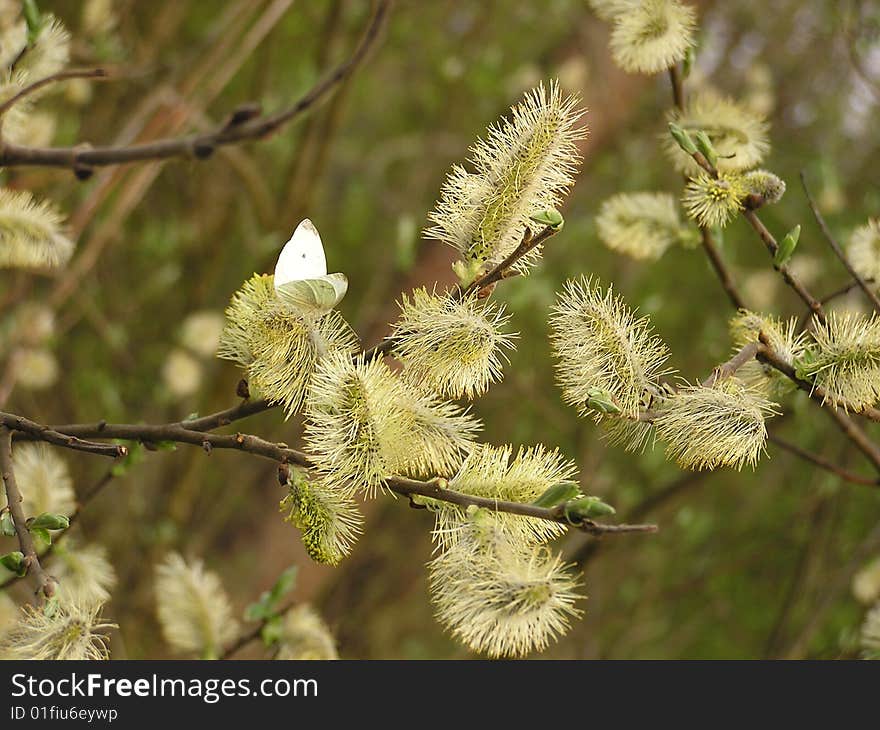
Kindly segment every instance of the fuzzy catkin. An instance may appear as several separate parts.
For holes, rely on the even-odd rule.
[[[429,564],[430,586],[438,620],[472,650],[493,657],[514,657],[545,649],[549,643],[566,632],[571,619],[580,613],[575,607],[577,582],[559,558],[545,550],[523,545],[508,533],[495,514],[473,508],[455,527],[458,536]]]
[[[688,50],[694,43],[693,34],[696,27],[696,14],[693,8],[676,0],[645,0],[626,4],[615,2],[622,7],[620,12],[608,12],[613,23],[610,45],[615,63],[626,72],[633,73],[653,74],[664,71],[684,59]]]
[[[655,388],[659,377],[667,372],[663,367],[669,355],[668,348],[653,331],[647,318],[637,318],[621,298],[615,295],[612,286],[603,291],[597,280],[583,278],[568,281],[551,314],[551,342],[557,361],[557,379],[562,388],[564,401],[578,407],[581,415],[591,415],[599,422],[607,415],[591,404],[597,390],[608,396],[624,418],[637,418],[646,392]]]
[[[443,185],[440,197],[429,217],[432,224],[425,235],[451,245],[460,252],[462,259],[457,268],[462,284],[468,284],[482,272],[501,262],[519,244],[526,227],[534,227],[529,217],[549,208],[556,207],[573,183],[580,158],[575,144],[586,135],[585,127],[578,124],[584,112],[577,110],[576,98],[562,96],[557,83],[553,81],[547,89],[542,85],[529,92],[521,103],[513,107],[511,116],[490,127],[486,139],[479,139],[471,150],[472,173],[458,165],[454,166]],[[515,265],[523,274],[540,254],[539,246]]]
[[[416,289],[410,297],[402,297],[400,316],[393,329],[394,352],[404,365],[404,378],[443,397],[471,399],[486,392],[490,384],[502,380],[502,361],[506,359],[505,350],[513,349],[512,336],[501,331],[510,318],[504,315],[503,308],[478,299],[475,295],[462,298],[431,293],[424,289]]]
[[[334,310],[320,317],[299,311],[281,301],[276,293],[273,275],[255,275],[236,292],[226,312],[227,323],[221,335],[217,356],[237,362],[246,370],[251,388],[268,399],[282,405],[288,417],[301,409],[318,361],[329,353],[341,352],[350,357],[357,347],[357,338],[345,320]]]
[[[165,640],[174,648],[180,651],[197,653],[203,658],[218,658],[225,644],[236,637],[238,630],[238,623],[234,617],[231,603],[218,575],[205,569],[204,563],[197,559],[188,562],[177,553],[169,553],[156,568],[155,590],[157,613]]]
[[[764,450],[767,436],[765,418],[774,413],[774,404],[764,399],[762,395],[733,377],[716,382],[712,387],[699,385],[682,388],[672,397],[666,399],[655,418],[657,437],[667,444],[666,455],[685,469],[701,470],[729,466],[740,470],[745,463],[754,467]]]
[[[768,137],[769,126],[763,117],[735,101],[710,90],[704,90],[690,96],[683,110],[675,109],[670,113],[669,120],[691,134],[702,131],[707,135],[718,155],[716,166],[719,171],[726,172],[749,170],[762,162],[770,148]],[[661,135],[662,148],[678,171],[692,177],[701,174],[702,168],[677,143],[667,131]]]
[[[52,205],[43,201],[36,201],[29,192],[4,189],[0,191],[0,268],[53,268],[65,264],[73,253],[74,244],[62,231],[62,218]]]
[[[640,260],[657,260],[669,247],[688,238],[688,229],[683,227],[676,199],[669,193],[638,192],[617,194],[603,202],[596,219],[597,232],[600,239],[610,249]]]

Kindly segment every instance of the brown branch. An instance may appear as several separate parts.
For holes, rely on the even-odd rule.
[[[721,284],[733,306],[738,309],[748,309],[733,280],[732,276],[723,259],[716,245],[710,230],[704,227],[700,227],[701,238],[703,248]]]
[[[0,105],[0,118],[11,108],[22,99],[48,85],[66,80],[75,79],[101,78],[105,79],[109,76],[104,69],[98,68],[93,69],[73,69],[59,72],[40,79],[24,87],[18,92]]]
[[[127,455],[127,449],[124,445],[107,444],[83,440],[74,434],[62,433],[49,427],[34,422],[22,417],[0,411],[0,424],[12,431],[27,433],[42,441],[65,448],[115,458]]]
[[[0,167],[24,166],[58,167],[85,170],[95,167],[121,164],[149,160],[159,160],[177,157],[191,157],[203,159],[211,155],[216,147],[264,138],[311,108],[353,72],[362,61],[378,36],[390,6],[390,0],[380,0],[362,38],[351,56],[292,105],[273,114],[252,116],[234,113],[225,125],[209,133],[157,140],[145,143],[122,146],[36,148],[7,144],[0,151]]]
[[[501,280],[510,276],[513,267],[517,262],[539,246],[556,233],[558,229],[548,225],[538,235],[533,236],[531,230],[526,228],[520,243],[507,257],[489,271],[476,279],[461,292],[460,296],[464,297],[476,292],[481,292]]]
[[[677,65],[673,65],[669,69],[670,82],[673,95],[673,100],[675,107],[681,110],[684,108],[684,88],[681,73]]]
[[[148,424],[110,424],[99,422],[95,424],[77,424],[53,427],[49,432],[59,432],[67,436],[128,440],[151,444],[163,442],[183,443],[202,447],[208,454],[214,449],[230,449],[243,451],[278,462],[294,464],[307,469],[315,468],[315,464],[310,456],[301,451],[289,448],[286,444],[270,442],[257,436],[240,433],[225,435],[196,430],[186,427],[187,422],[152,425]],[[572,525],[559,508],[549,509],[529,504],[464,494],[444,487],[446,480],[441,478],[422,481],[396,476],[390,476],[382,483],[388,490],[403,496],[420,495],[464,507],[473,506]],[[586,520],[572,527],[594,535],[634,532],[654,532],[658,528],[654,525],[608,525]],[[46,431],[38,428],[24,433],[23,439],[40,439]]]
[[[511,276],[515,263],[539,246],[560,230],[547,225],[538,235],[533,237],[530,229],[526,229],[518,246],[502,261],[489,271],[477,278],[465,288],[457,287],[450,296],[460,300],[476,292],[481,293],[487,291],[496,283]],[[364,352],[364,357],[369,360],[386,355],[393,351],[396,341],[394,337],[387,337],[383,341]]]
[[[787,285],[793,289],[820,322],[824,324],[826,320],[824,310],[820,302],[814,298],[801,282],[790,270],[787,264],[779,265],[774,264],[774,268],[781,274]],[[775,256],[778,249],[778,244],[773,236],[760,220],[755,212],[751,210],[745,209],[740,212],[757,233],[771,255]]]
[[[825,239],[854,281],[862,290],[871,303],[875,311],[880,313],[880,298],[854,268],[841,247],[834,237],[827,225],[807,185],[805,172],[801,170],[800,175],[802,186],[810,208],[817,223]]]
[[[54,595],[56,584],[55,579],[48,575],[42,567],[31,535],[26,524],[26,519],[22,507],[22,496],[15,479],[12,463],[12,432],[7,426],[0,426],[0,469],[5,490],[8,507],[12,518],[21,551],[24,556],[24,563],[28,574],[32,576],[37,586],[37,593],[49,598]]]
[[[741,348],[734,356],[724,363],[715,367],[709,377],[704,380],[701,385],[704,387],[712,387],[721,380],[724,380],[734,375],[739,368],[755,358],[762,345],[756,341],[748,343]]]
[[[843,469],[830,461],[803,448],[771,432],[768,436],[768,440],[785,450],[806,461],[824,470],[834,474],[844,481],[867,486],[880,486],[880,478],[865,477]]]

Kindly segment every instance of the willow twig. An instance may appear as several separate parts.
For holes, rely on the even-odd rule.
[[[7,502],[19,544],[27,574],[32,576],[37,587],[37,593],[49,598],[54,595],[56,584],[55,579],[48,575],[41,565],[34,542],[26,523],[26,517],[22,508],[23,498],[16,482],[12,461],[12,431],[4,424],[0,429],[0,470],[5,488]]]
[[[820,230],[834,253],[841,262],[854,281],[862,290],[871,303],[875,311],[880,313],[880,298],[868,283],[854,268],[848,258],[828,227],[807,185],[805,171],[800,171],[800,178],[807,201]]]

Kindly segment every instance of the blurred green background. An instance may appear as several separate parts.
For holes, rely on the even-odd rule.
[[[209,160],[104,170],[83,184],[62,170],[7,170],[5,183],[53,199],[67,213],[79,249],[68,269],[50,277],[0,272],[0,301],[50,300],[57,309],[58,332],[53,345],[63,373],[54,388],[36,392],[16,388],[6,409],[49,423],[107,420],[163,422],[232,405],[240,373],[230,364],[202,357],[189,394],[162,375],[184,319],[196,310],[222,311],[233,291],[254,271],[268,271],[297,221],[308,215],[321,231],[331,271],[345,271],[351,288],[340,308],[368,346],[385,334],[402,290],[451,281],[452,251],[420,235],[449,165],[463,160],[472,141],[536,82],[553,78],[584,99],[591,129],[580,178],[564,209],[566,224],[531,277],[506,282],[494,296],[508,303],[520,340],[502,383],[474,405],[490,443],[557,445],[580,465],[584,489],[618,506],[618,516],[658,522],[658,535],[607,538],[598,549],[570,536],[563,548],[585,561],[586,616],[544,656],[562,658],[682,658],[835,657],[852,655],[863,609],[849,593],[851,574],[879,549],[868,537],[880,514],[877,489],[842,483],[773,447],[755,471],[684,474],[663,459],[662,448],[635,456],[605,445],[597,428],[560,402],[546,336],[548,309],[566,277],[595,273],[651,319],[674,353],[671,363],[688,379],[703,376],[729,353],[729,305],[701,250],[673,249],[651,264],[609,253],[595,236],[594,219],[601,201],[617,191],[680,190],[681,181],[658,149],[671,99],[667,77],[627,76],[610,62],[607,28],[582,0],[399,0],[371,56],[329,101],[267,141],[220,150]],[[169,548],[204,557],[242,609],[291,562],[301,566],[295,598],[313,602],[329,622],[345,658],[436,658],[469,656],[433,622],[423,565],[431,557],[430,516],[389,497],[367,504],[367,529],[350,558],[335,570],[309,563],[295,529],[281,520],[275,466],[244,454],[184,448],[151,454],[92,503],[80,522],[85,536],[108,547],[120,581],[107,613],[122,626],[112,640],[115,658],[166,657],[153,611],[152,566]],[[112,4],[114,23],[96,24],[82,13],[88,2],[42,1],[74,33],[74,66],[106,64],[122,77],[109,83],[67,87],[39,105],[57,116],[53,144],[98,143],[198,130],[220,121],[239,103],[258,100],[270,111],[299,96],[352,49],[370,13],[364,0],[232,0],[201,2],[120,0]],[[845,273],[819,237],[796,176],[805,169],[829,222],[840,238],[880,210],[877,120],[878,5],[822,0],[747,0],[700,3],[700,50],[690,86],[713,85],[768,115],[773,146],[765,165],[788,181],[788,193],[763,219],[775,233],[804,226],[795,264],[812,289],[822,296],[846,282]],[[742,220],[725,230],[723,250],[749,303],[786,317],[803,311],[769,266],[765,250]],[[869,472],[828,419],[798,394],[771,430],[856,471]],[[240,424],[240,429],[294,445],[301,425],[273,411]],[[66,454],[81,492],[105,473],[100,459]],[[857,296],[840,304],[861,307]]]

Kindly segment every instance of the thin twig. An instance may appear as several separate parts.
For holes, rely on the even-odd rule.
[[[865,477],[848,471],[840,467],[826,459],[807,450],[771,432],[768,436],[768,440],[780,447],[780,448],[833,474],[845,481],[861,485],[880,486],[880,478]]]
[[[810,208],[823,235],[836,256],[841,262],[855,282],[862,290],[871,303],[875,311],[880,313],[880,298],[861,275],[855,270],[845,253],[829,229],[809,189],[803,169],[800,173],[801,183]]]
[[[46,86],[55,83],[71,79],[108,78],[107,72],[103,69],[99,68],[93,69],[73,69],[55,73],[40,79],[26,86],[14,95],[0,105],[0,118],[11,108],[22,99],[29,95]]]
[[[820,302],[816,299],[812,295],[800,281],[791,271],[787,264],[778,265],[774,264],[774,268],[780,273],[788,286],[792,288],[813,313],[820,322],[824,324],[826,320],[824,310]],[[758,234],[771,255],[775,256],[778,249],[778,243],[753,210],[743,209],[741,214]]]
[[[24,433],[22,439],[40,439],[45,432],[59,432],[67,436],[128,440],[151,444],[165,442],[183,443],[202,447],[208,454],[214,449],[230,449],[244,451],[276,462],[293,464],[308,469],[315,468],[314,460],[307,454],[281,443],[273,443],[254,435],[239,433],[226,435],[194,430],[180,423],[158,424],[110,424],[99,422],[95,424],[76,424],[45,429],[37,428]],[[656,525],[606,525],[586,520],[573,526],[560,509],[549,509],[527,504],[470,495],[454,491],[443,486],[446,480],[439,478],[421,481],[398,476],[388,476],[383,483],[384,487],[402,496],[420,495],[464,507],[473,506],[567,524],[594,535],[634,532],[652,532],[657,530]]]
[[[7,413],[0,411],[0,424],[13,431],[31,434],[39,440],[65,448],[115,458],[127,455],[127,449],[124,445],[108,444],[84,440],[72,434],[58,432],[51,428],[34,422],[21,416]]]
[[[36,593],[51,598],[55,593],[56,581],[44,571],[39,559],[33,540],[26,523],[26,517],[22,508],[23,499],[15,479],[12,461],[12,432],[7,426],[0,426],[0,468],[5,489],[7,502],[18,540],[21,552],[24,556],[24,563],[27,573],[33,577],[37,587]]]
[[[750,342],[743,346],[734,356],[724,363],[714,368],[710,376],[702,382],[702,387],[712,387],[718,382],[733,376],[739,368],[755,358],[762,345],[758,341]]]
[[[209,133],[157,140],[152,142],[122,146],[37,148],[6,144],[0,151],[0,167],[24,166],[38,166],[82,169],[150,160],[159,160],[177,157],[191,157],[202,159],[210,156],[217,147],[264,138],[309,109],[320,101],[353,71],[363,59],[378,36],[390,5],[390,0],[380,0],[365,32],[353,54],[330,74],[289,107],[270,115],[245,116],[242,120],[234,113],[225,125]]]
[[[738,309],[748,309],[733,280],[732,276],[723,259],[716,245],[710,230],[704,227],[700,227],[701,239],[703,248],[721,284],[733,306]]]

